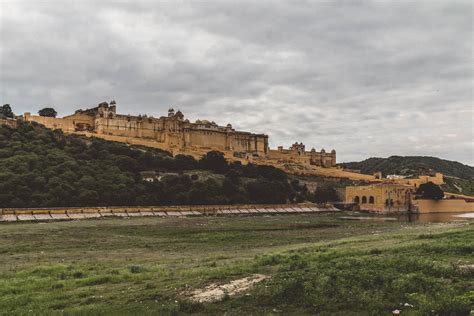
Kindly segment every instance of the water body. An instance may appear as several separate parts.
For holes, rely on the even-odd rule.
[[[400,216],[398,220],[409,222],[419,222],[423,223],[436,222],[446,222],[461,221],[465,221],[474,220],[474,213],[430,213],[428,214],[408,214]]]
[[[440,213],[418,214],[412,214],[390,215],[376,215],[368,214],[358,213],[353,216],[343,216],[339,219],[350,220],[356,220],[387,221],[411,222],[428,223],[443,222],[470,221],[474,221],[474,213]]]

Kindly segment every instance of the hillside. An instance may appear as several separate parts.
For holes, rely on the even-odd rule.
[[[352,162],[340,164],[343,166],[350,169],[359,170],[363,173],[371,174],[375,172],[381,171],[384,176],[391,174],[397,174],[409,176],[412,175],[414,176],[436,172],[440,172],[447,176],[456,177],[463,179],[469,179],[474,177],[474,167],[469,166],[455,161],[446,160],[434,157],[420,156],[392,156],[387,158],[371,158],[358,162]]]
[[[279,203],[291,201],[311,200],[312,196],[296,181],[291,181],[285,173],[272,167],[251,165],[243,166],[239,163],[227,163],[220,152],[212,152],[202,159],[198,161],[189,156],[179,155],[173,158],[169,153],[159,150],[73,135],[66,135],[58,130],[51,130],[37,124],[19,123],[17,128],[0,127],[0,207],[102,206],[212,204]]]

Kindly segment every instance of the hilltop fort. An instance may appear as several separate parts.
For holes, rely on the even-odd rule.
[[[281,164],[288,163],[295,163],[300,165],[330,168],[336,166],[336,150],[326,153],[324,149],[320,151],[312,150],[306,152],[304,143],[295,143],[288,149],[283,149],[283,145],[274,150],[269,148],[268,135],[235,130],[230,123],[222,127],[212,121],[204,120],[197,120],[193,122],[185,118],[182,112],[169,109],[167,116],[156,118],[149,116],[135,116],[118,114],[116,102],[111,100],[110,104],[102,101],[97,107],[84,110],[77,110],[74,114],[59,118],[39,116],[34,116],[29,113],[24,113],[24,120],[28,122],[36,122],[53,129],[60,129],[67,133],[79,133],[111,140],[154,147],[169,151],[174,155],[185,154],[196,156],[201,156],[210,151],[215,150],[223,152],[227,158],[244,162],[252,162],[256,161]]]

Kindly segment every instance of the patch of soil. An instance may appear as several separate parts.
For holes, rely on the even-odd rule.
[[[190,299],[195,302],[203,303],[208,302],[216,302],[221,301],[227,296],[231,297],[239,294],[244,292],[248,290],[258,283],[270,277],[265,275],[259,274],[255,274],[248,277],[243,278],[231,281],[225,284],[217,285],[219,284],[212,284],[202,289],[197,289],[190,292]]]

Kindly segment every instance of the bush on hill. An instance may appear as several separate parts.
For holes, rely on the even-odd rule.
[[[9,104],[4,104],[4,105],[0,107],[0,118],[14,118],[14,114]]]

